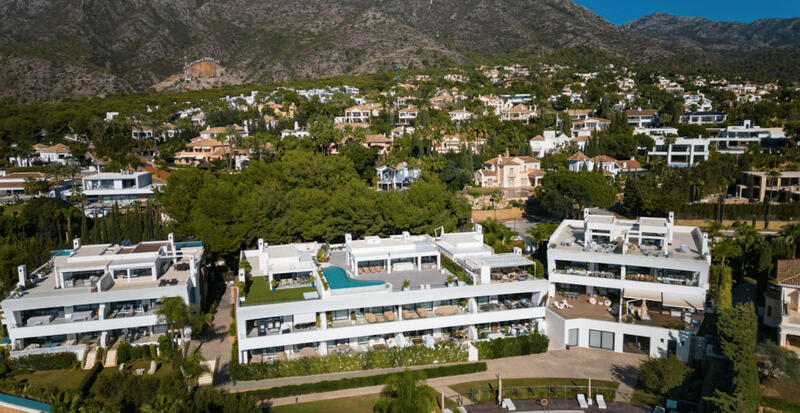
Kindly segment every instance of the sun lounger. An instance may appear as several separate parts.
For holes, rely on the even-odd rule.
[[[605,402],[604,397],[602,394],[597,394],[596,396],[596,400],[598,409],[604,410],[607,409],[607,406]]]
[[[418,314],[420,318],[427,318],[428,316],[427,310],[425,308],[421,308],[421,307],[416,309],[416,313]]]
[[[388,310],[384,312],[384,319],[387,321],[395,321],[396,319],[396,318],[395,314],[391,311]]]
[[[375,316],[376,322],[380,323],[385,322],[383,315],[377,315]]]
[[[588,404],[586,398],[584,394],[577,394],[577,400],[581,409],[586,409],[588,408]]]
[[[370,323],[374,323],[378,320],[377,319],[374,314],[370,313],[365,313],[364,317],[367,322]]]

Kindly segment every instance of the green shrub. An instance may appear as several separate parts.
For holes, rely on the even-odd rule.
[[[489,359],[543,353],[547,351],[549,344],[549,339],[546,335],[535,333],[533,334],[507,338],[500,338],[487,341],[479,341],[474,344],[478,350],[480,359]]]
[[[229,326],[228,331],[229,336],[236,336],[236,322],[234,321],[233,320]]]
[[[669,355],[671,356],[658,358],[651,358],[643,362],[640,366],[639,382],[644,389],[654,394],[663,395],[682,384],[686,376],[689,372],[689,367],[674,355]]]
[[[93,385],[98,373],[103,367],[102,363],[100,362],[100,358],[98,358],[94,365],[90,370],[83,378],[78,388],[78,390],[84,397],[88,394],[91,387]]]
[[[9,360],[10,367],[14,370],[24,369],[31,370],[54,370],[74,368],[78,367],[79,363],[75,354],[71,352],[66,352],[62,353],[42,354],[36,354]]]
[[[163,335],[158,338],[158,347],[161,357],[168,359],[173,357],[173,346],[171,341],[168,336]]]
[[[118,362],[120,363],[130,361],[144,359],[151,360],[157,358],[157,345],[153,344],[152,345],[132,346],[129,342],[122,341],[119,345],[117,351]]]
[[[237,380],[254,380],[272,378],[318,374],[334,372],[387,368],[416,365],[462,361],[466,361],[468,355],[466,349],[456,342],[437,343],[433,348],[422,346],[414,346],[371,351],[352,355],[330,355],[323,357],[315,357],[286,361],[275,362],[271,364],[263,363],[255,363],[244,365],[238,363],[238,345],[234,344],[233,355],[230,370],[231,377]]]
[[[398,373],[392,373],[350,378],[338,380],[325,381],[295,385],[289,385],[260,390],[251,391],[242,393],[242,394],[255,396],[258,399],[266,399],[313,393],[379,385],[385,384],[388,379]],[[485,362],[472,363],[444,366],[415,370],[425,373],[425,377],[429,379],[433,378],[466,374],[487,371],[487,366]]]

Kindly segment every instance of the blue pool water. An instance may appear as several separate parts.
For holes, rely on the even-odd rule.
[[[383,281],[371,280],[356,280],[348,277],[344,269],[334,266],[323,269],[323,273],[331,289],[338,289],[362,287],[385,284]]]

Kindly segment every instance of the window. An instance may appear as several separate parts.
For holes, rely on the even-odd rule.
[[[613,350],[614,348],[614,333],[605,331],[593,330],[589,330],[589,347],[602,349]]]
[[[579,336],[579,329],[575,328],[576,329],[569,329],[568,332],[568,336],[567,345],[572,346],[578,346]]]

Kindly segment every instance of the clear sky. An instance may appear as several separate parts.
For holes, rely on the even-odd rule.
[[[795,17],[800,16],[800,0],[572,0],[613,23],[619,25],[656,12],[664,12],[670,14],[684,16],[702,16],[711,20],[749,22],[762,18],[775,17]]]

